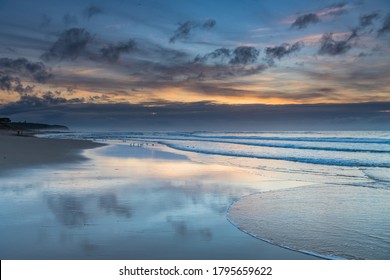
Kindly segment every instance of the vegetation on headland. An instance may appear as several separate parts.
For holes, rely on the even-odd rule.
[[[62,131],[65,130],[69,130],[69,128],[63,125],[56,125],[58,124],[52,125],[48,124],[36,123],[30,123],[25,121],[23,122],[12,122],[10,118],[5,117],[1,117],[0,120],[0,129],[4,129],[21,131],[38,130],[58,130]]]

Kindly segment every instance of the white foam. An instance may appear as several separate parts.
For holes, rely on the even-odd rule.
[[[316,187],[306,187],[259,193],[243,197],[229,208],[228,217],[236,227],[255,237],[280,246],[303,252],[307,252],[328,258],[357,259],[390,259],[390,226],[388,201],[390,201],[390,190],[343,186],[318,186]]]

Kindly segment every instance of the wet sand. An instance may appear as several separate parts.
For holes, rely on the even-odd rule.
[[[86,158],[80,154],[85,149],[89,149],[102,146],[101,144],[83,140],[48,139],[38,138],[31,136],[17,136],[15,131],[0,131],[0,173],[19,168],[28,168],[39,165],[46,165],[58,163],[70,163],[79,161]]]
[[[1,171],[19,170],[16,175],[12,172],[0,173],[2,181],[0,188],[0,230],[3,236],[0,240],[0,259],[214,259],[317,259],[316,257],[278,247],[256,239],[242,232],[230,224],[226,218],[227,207],[234,201],[246,194],[255,192],[262,185],[285,185],[289,182],[259,180],[258,176],[220,165],[194,163],[184,156],[164,150],[122,145],[110,145],[96,149],[90,149],[102,145],[87,141],[36,138],[7,135],[3,133],[0,137]],[[73,163],[64,165],[59,163]]]

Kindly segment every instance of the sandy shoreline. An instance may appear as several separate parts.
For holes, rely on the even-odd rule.
[[[103,144],[96,143],[89,141],[83,140],[51,139],[39,138],[28,136],[16,136],[14,131],[0,131],[0,174],[6,171],[21,168],[28,168],[37,165],[42,165],[60,163],[70,163],[79,161],[86,158],[80,154],[83,149],[89,149],[102,146]]]
[[[15,175],[3,176],[0,191],[0,208],[3,220],[0,229],[6,242],[0,243],[0,258],[5,259],[214,259],[319,259],[313,256],[278,247],[258,240],[238,230],[226,220],[226,208],[235,198],[257,190],[258,176],[221,165],[196,163],[183,156],[172,152],[133,146],[126,144],[109,145],[100,150],[86,152],[93,163],[84,165],[82,169],[65,168],[59,172],[55,163],[71,163],[85,159],[80,151],[102,146],[91,141],[24,137],[0,133],[0,172],[16,170],[20,168],[33,168],[46,165],[44,169]]]

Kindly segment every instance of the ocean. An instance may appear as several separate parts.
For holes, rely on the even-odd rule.
[[[340,132],[319,132],[217,132],[108,132],[52,134],[44,137],[53,137],[86,139],[123,146],[140,147],[147,149],[159,149],[187,157],[194,162],[202,164],[227,166],[263,178],[263,183],[253,190],[235,196],[228,201],[225,210],[226,220],[246,234],[278,246],[316,256],[333,259],[390,259],[390,131]],[[126,157],[122,147],[118,149],[116,155]],[[223,186],[226,182],[222,179],[219,183]]]

